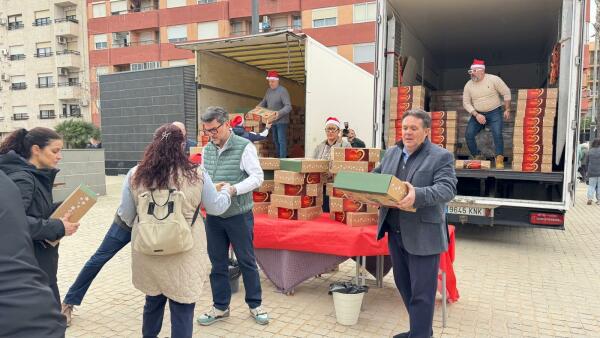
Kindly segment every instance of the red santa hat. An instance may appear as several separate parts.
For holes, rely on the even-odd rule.
[[[341,129],[341,124],[339,120],[337,118],[333,117],[328,117],[325,124],[325,127],[327,127],[327,125],[334,125],[339,129]]]
[[[238,126],[243,126],[244,120],[242,116],[241,115],[237,115],[230,121],[230,125],[233,129],[234,128]]]
[[[268,71],[266,79],[269,80],[279,80],[279,75],[277,71]]]
[[[475,59],[474,58],[472,65],[471,64],[470,69],[485,69],[485,64],[483,60]]]

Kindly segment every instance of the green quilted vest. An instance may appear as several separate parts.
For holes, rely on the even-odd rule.
[[[208,143],[204,149],[204,153],[203,164],[214,183],[226,182],[232,185],[239,183],[248,177],[248,174],[240,169],[240,165],[242,154],[249,141],[234,134],[233,134],[225,145],[225,149],[219,156],[218,149],[212,142]],[[245,213],[251,211],[253,207],[252,191],[248,193],[232,197],[231,205],[227,211],[218,217],[226,218]]]

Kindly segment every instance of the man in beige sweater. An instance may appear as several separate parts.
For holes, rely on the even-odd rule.
[[[472,115],[468,123],[466,134],[466,141],[471,155],[476,159],[483,159],[475,140],[476,135],[487,125],[491,130],[493,137],[495,148],[495,159],[496,169],[504,169],[504,148],[502,132],[503,126],[503,118],[507,120],[510,119],[510,107],[511,95],[510,90],[500,77],[490,74],[486,74],[484,61],[475,59],[469,71],[471,80],[466,83],[463,93],[463,107]]]

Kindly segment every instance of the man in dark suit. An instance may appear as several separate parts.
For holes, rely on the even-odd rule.
[[[393,175],[403,181],[408,182],[409,194],[394,208],[381,207],[380,211],[377,238],[381,239],[388,232],[389,249],[393,264],[394,278],[409,314],[410,330],[393,337],[428,338],[433,334],[432,328],[440,253],[448,249],[448,232],[445,216],[446,204],[453,199],[456,193],[456,179],[453,155],[445,149],[431,143],[428,138],[431,121],[430,115],[422,110],[408,110],[402,117],[403,134],[401,142],[387,150],[380,166],[373,172]],[[404,211],[410,208],[416,208],[416,212]]]

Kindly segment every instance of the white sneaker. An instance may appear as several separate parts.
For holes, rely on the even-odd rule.
[[[267,312],[260,306],[254,309],[250,309],[250,313],[257,323],[261,325],[265,325],[269,323],[269,318]]]

